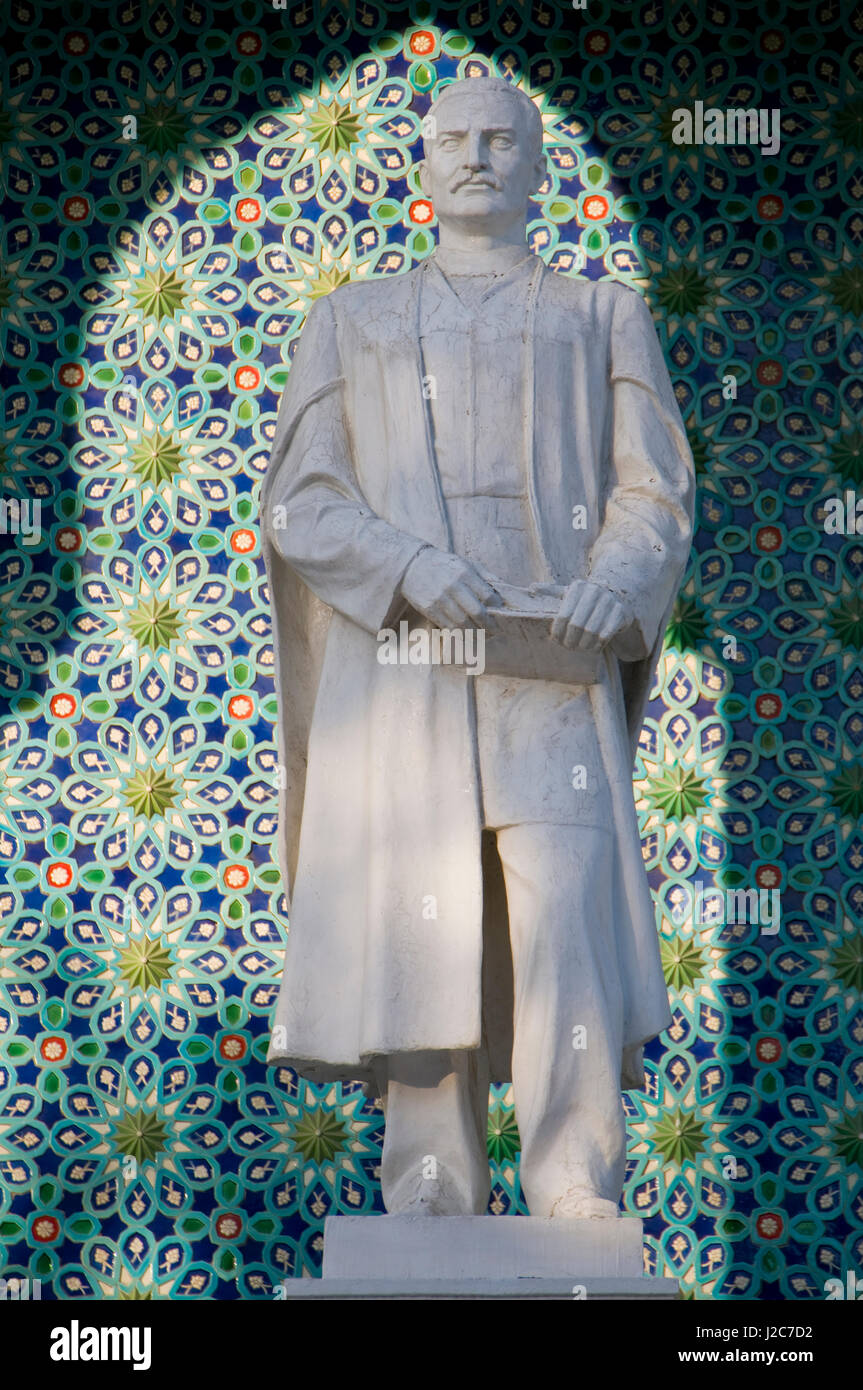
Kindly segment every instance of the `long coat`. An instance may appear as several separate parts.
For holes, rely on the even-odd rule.
[[[376,1053],[480,1047],[484,1010],[493,1080],[510,1080],[511,993],[484,974],[481,801],[467,676],[449,667],[380,665],[376,635],[404,611],[398,588],[408,565],[424,544],[451,548],[435,461],[419,334],[424,266],[402,276],[349,284],[312,305],[281,402],[262,499],[264,550],[272,606],[281,767],[279,849],[291,927],[268,1060],[287,1062],[309,1080],[374,1079],[371,1063]],[[613,914],[624,1015],[623,1088],[644,1085],[641,1046],[671,1022],[652,905],[644,872],[631,782],[636,743],[670,611],[692,541],[693,461],[650,314],[638,294],[622,285],[559,276],[538,263],[524,328],[523,410],[529,448],[529,499],[549,582],[567,584],[579,576],[605,585],[630,603],[646,641],[647,659],[623,663],[606,648],[591,700],[612,797],[617,862]],[[486,885],[485,914],[506,913],[501,889]],[[575,528],[573,508],[585,507],[586,526]]]

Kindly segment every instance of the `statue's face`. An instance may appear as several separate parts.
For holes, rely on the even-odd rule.
[[[419,168],[422,190],[431,200],[440,223],[448,221],[479,233],[501,232],[518,220],[525,221],[529,196],[539,188],[546,174],[544,155],[538,158],[533,151],[520,103],[503,92],[472,94],[466,92],[450,97],[439,109],[435,137],[428,140],[426,157]]]

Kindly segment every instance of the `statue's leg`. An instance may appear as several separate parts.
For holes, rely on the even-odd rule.
[[[386,1120],[381,1169],[382,1194],[386,1209],[390,1214],[451,1215],[485,1214],[491,1187],[487,1147],[489,1075],[485,1050],[472,1051],[400,1053],[377,1059],[375,1065]]]
[[[626,1133],[619,1086],[622,1049],[622,1002],[610,910],[614,837],[606,830],[587,826],[530,823],[498,830],[498,847],[506,883],[515,986],[513,1080],[516,1115],[522,1142],[521,1183],[532,1216],[614,1216],[624,1180]]]

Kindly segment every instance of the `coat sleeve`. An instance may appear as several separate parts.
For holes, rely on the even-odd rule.
[[[268,542],[322,601],[373,634],[386,626],[403,606],[399,588],[407,567],[425,543],[384,521],[371,509],[358,486],[351,457],[350,424],[345,417],[342,386],[344,380],[333,311],[325,299],[310,309],[281,402],[263,497],[263,524]]]
[[[628,605],[634,616],[633,626],[611,645],[624,661],[638,660],[651,653],[685,570],[691,542],[694,495],[694,471],[691,452],[650,313],[638,293],[617,286],[611,327],[609,372],[612,389],[612,416],[607,480],[601,529],[591,551],[588,579],[609,589]]]

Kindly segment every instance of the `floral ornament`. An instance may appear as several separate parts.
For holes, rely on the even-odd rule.
[[[846,938],[832,949],[830,957],[830,966],[835,976],[840,982],[844,990],[852,990],[859,994],[863,992],[863,938],[856,932],[852,937]]]
[[[830,1135],[831,1146],[847,1167],[863,1169],[863,1114],[859,1109],[848,1112],[833,1123]]]
[[[666,643],[681,651],[695,648],[706,635],[708,628],[707,616],[703,607],[696,599],[680,595],[675,603],[666,633]]]
[[[140,1163],[152,1162],[165,1149],[167,1142],[167,1126],[157,1113],[140,1108],[124,1112],[114,1125],[113,1139],[119,1152],[133,1157]]]
[[[710,801],[706,778],[699,776],[694,768],[676,764],[664,772],[658,773],[648,779],[645,790],[646,799],[650,805],[672,819],[679,820],[695,814]]]
[[[143,481],[157,487],[167,482],[171,482],[182,470],[183,458],[181,446],[174,437],[155,430],[152,434],[145,436],[132,446],[129,457],[133,468]]]
[[[308,296],[310,303],[324,297],[337,287],[350,281],[350,272],[346,267],[332,266],[323,271],[315,277],[308,289]]]
[[[709,278],[703,274],[695,263],[674,265],[655,278],[654,289],[658,305],[671,318],[686,318],[697,317],[704,306],[710,303],[713,293]]]
[[[863,815],[863,765],[859,764],[844,768],[833,777],[830,783],[830,799],[843,817],[853,821],[859,820]]]
[[[133,195],[143,188],[152,206],[167,207],[174,201],[183,175],[189,191],[203,197],[212,190],[213,140],[205,128],[231,105],[231,83],[210,83],[209,64],[201,56],[156,72],[151,65],[126,51],[117,64],[113,80],[100,79],[91,85],[89,96],[92,113],[82,124],[82,136],[90,148],[91,165],[114,167],[112,140],[122,139],[123,164],[113,177],[119,194]],[[224,119],[218,133],[219,140],[228,144],[241,132],[240,124]]]
[[[349,1135],[346,1124],[333,1112],[321,1106],[306,1111],[293,1125],[290,1132],[291,1141],[306,1162],[320,1164],[332,1162],[346,1145]]]
[[[189,123],[186,111],[175,103],[164,101],[158,101],[153,104],[143,108],[136,117],[137,137],[147,154],[159,157],[182,150],[186,144]]]
[[[347,151],[358,141],[361,124],[361,117],[347,105],[342,105],[335,100],[328,104],[318,102],[312,112],[305,119],[304,126],[310,140],[319,148],[320,152],[334,155]]]
[[[127,618],[129,629],[139,646],[157,651],[168,647],[178,636],[181,630],[180,613],[167,599],[152,594],[138,602]]]
[[[666,228],[645,220],[636,235],[649,270],[646,288],[648,298],[672,334],[685,324],[690,330],[698,320],[713,325],[720,334],[723,328],[716,315],[723,306],[731,306],[727,291],[734,278],[734,268],[729,259],[730,239],[721,229],[712,228],[706,232],[690,213],[679,213]]]
[[[124,783],[124,795],[129,805],[136,815],[150,820],[163,816],[168,809],[174,806],[177,793],[177,782],[163,769],[151,765],[137,770]]]
[[[834,441],[831,452],[831,462],[835,471],[839,474],[845,483],[852,485],[863,484],[863,432],[859,429],[852,429],[837,437]]]
[[[513,1161],[521,1149],[521,1142],[515,1115],[512,1109],[498,1105],[490,1109],[488,1123],[488,1156],[494,1162],[499,1164]]]
[[[652,1139],[658,1151],[665,1162],[681,1166],[696,1159],[706,1145],[705,1125],[692,1111],[686,1111],[681,1108],[663,1114],[654,1123],[652,1129]]]
[[[163,937],[155,938],[144,936],[134,938],[119,954],[119,971],[122,977],[133,986],[145,992],[158,988],[170,977],[172,966],[172,954]]]
[[[135,304],[145,318],[154,320],[159,325],[166,318],[175,318],[185,302],[187,295],[184,278],[176,269],[168,269],[160,264],[151,269],[146,269],[131,283],[131,294]]]
[[[693,940],[677,938],[671,940],[664,938],[660,940],[660,949],[664,973],[667,983],[678,992],[687,989],[692,989],[696,981],[705,971],[705,962],[703,952]]]

